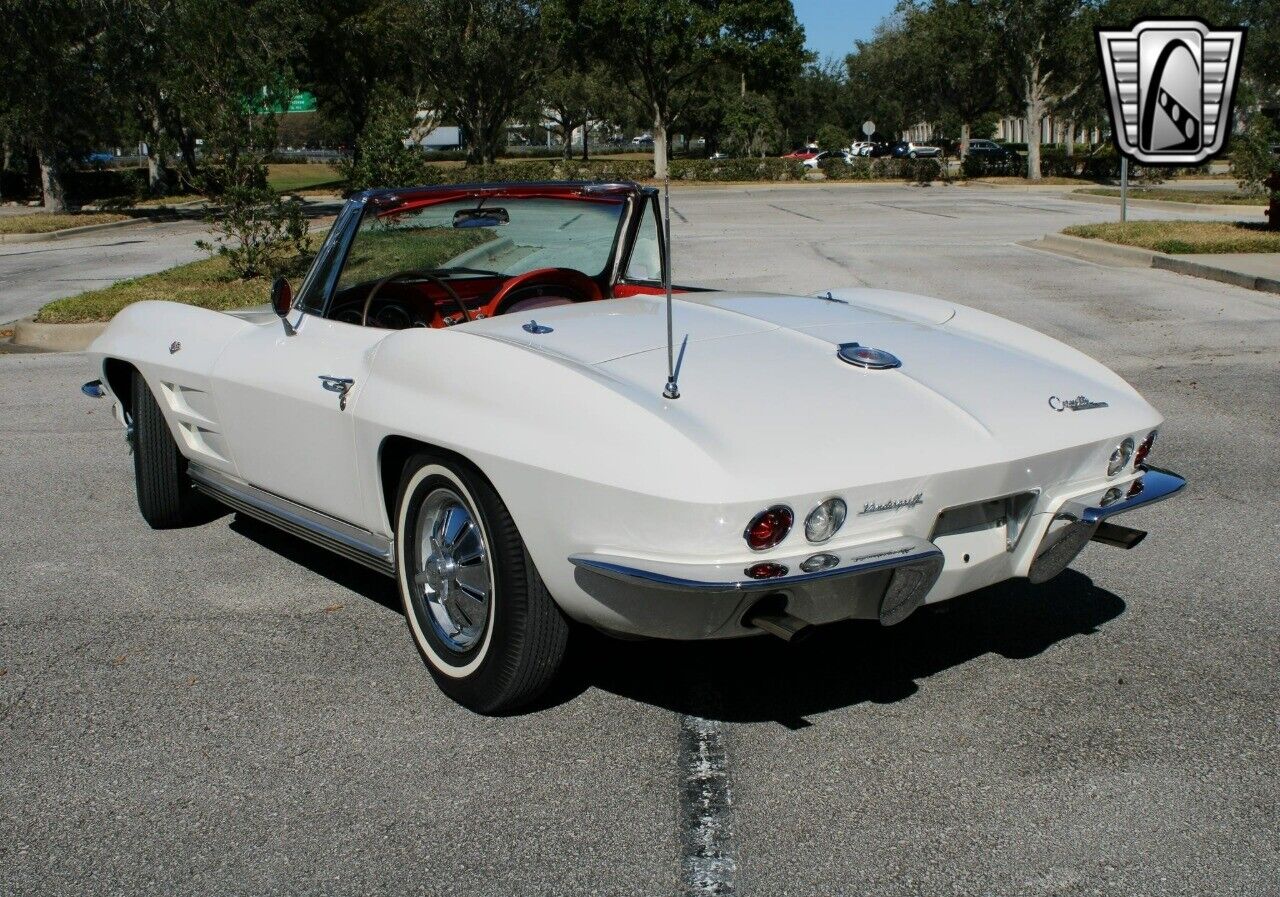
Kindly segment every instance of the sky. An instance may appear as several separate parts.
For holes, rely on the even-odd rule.
[[[840,60],[852,50],[855,39],[871,37],[875,26],[894,9],[896,0],[793,0],[796,16],[805,28],[807,46],[821,58],[833,56]]]

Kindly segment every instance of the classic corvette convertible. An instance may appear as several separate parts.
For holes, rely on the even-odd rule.
[[[431,187],[363,192],[347,201],[295,296],[282,280],[272,288],[273,310],[231,314],[165,302],[138,303],[122,311],[90,349],[100,376],[83,390],[110,398],[133,451],[139,507],[153,528],[207,521],[210,499],[397,578],[412,638],[443,691],[477,712],[499,712],[532,701],[556,674],[574,621],[623,637],[710,639],[768,633],[793,641],[818,625],[856,617],[896,624],[918,608],[1018,576],[1038,583],[1056,575],[1091,541],[1131,549],[1145,534],[1109,519],[1178,491],[1183,479],[1145,464],[1162,417],[1116,374],[1060,342],[1000,318],[938,299],[876,289],[833,289],[812,297],[673,287],[659,192],[633,184],[557,183]]]

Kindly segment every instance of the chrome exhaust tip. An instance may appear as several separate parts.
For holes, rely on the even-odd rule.
[[[1148,532],[1115,524],[1104,521],[1098,525],[1097,529],[1092,536],[1092,541],[1124,549],[1132,549],[1144,540]]]
[[[806,621],[786,612],[785,607],[785,598],[779,594],[766,597],[754,605],[743,618],[744,625],[756,628],[790,643],[798,643],[809,637],[816,627]]]

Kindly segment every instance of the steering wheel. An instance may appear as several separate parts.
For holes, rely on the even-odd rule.
[[[512,302],[515,293],[525,288],[543,285],[554,285],[562,289],[564,297],[572,302],[588,301],[603,298],[598,285],[589,277],[574,269],[549,267],[529,271],[511,278],[502,285],[481,311],[484,317],[492,317],[505,313]]]
[[[383,277],[374,284],[367,295],[363,305],[361,316],[361,326],[368,326],[368,315],[374,299],[380,290],[389,282],[410,277],[428,280],[441,286],[461,312],[464,322],[472,320],[463,301],[446,280],[430,272],[417,270],[404,270]]]

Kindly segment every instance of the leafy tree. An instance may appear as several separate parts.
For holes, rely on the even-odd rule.
[[[107,4],[95,2],[65,3],[58,0],[4,0],[0,5],[0,46],[5,48],[5,63],[0,68],[0,107],[10,121],[19,125],[39,164],[44,207],[50,211],[64,211],[68,204],[62,177],[64,167],[88,150],[101,135],[110,130],[113,109],[110,95],[103,90],[99,74],[107,68],[106,37],[111,23]]]
[[[919,0],[903,6],[903,39],[912,49],[901,62],[907,69],[903,86],[910,91],[909,106],[920,111],[922,119],[933,121],[950,118],[958,120],[961,156],[967,156],[971,125],[1009,104],[1002,80],[992,76],[993,63],[1001,54],[985,11],[976,0]]]
[[[851,143],[847,131],[834,124],[825,124],[817,130],[817,143],[823,150],[833,150],[848,147]]]
[[[981,0],[989,29],[1005,54],[999,67],[1010,95],[1023,110],[1028,130],[1028,177],[1034,181],[1042,178],[1040,142],[1044,118],[1058,105],[1065,102],[1082,89],[1082,83],[1075,75],[1085,66],[1096,66],[1095,57],[1081,58],[1084,42],[1079,37],[1086,25],[1083,15],[1083,0]]]
[[[775,148],[782,136],[782,131],[773,102],[766,96],[749,92],[732,100],[728,107],[723,121],[727,137],[726,143],[734,154],[746,157],[757,156],[763,157]]]
[[[405,139],[415,113],[414,104],[387,88],[374,98],[365,129],[356,142],[356,152],[339,164],[340,171],[349,188],[355,190],[379,187],[397,187],[431,182],[434,170],[420,149],[405,146]]]
[[[1272,148],[1280,139],[1280,133],[1265,115],[1255,113],[1243,134],[1233,136],[1231,140],[1231,174],[1236,179],[1241,190],[1252,195],[1260,195],[1266,192],[1265,181],[1272,171],[1280,166]]]
[[[588,40],[601,49],[605,63],[653,124],[655,176],[666,178],[669,132],[696,99],[699,83],[715,71],[718,61],[739,66],[741,82],[748,82],[760,71],[803,61],[803,33],[787,3],[770,0],[737,0],[733,3],[705,0],[582,0],[581,17]]]
[[[468,162],[491,164],[505,144],[505,128],[514,110],[531,94],[540,77],[544,61],[540,4],[531,0],[421,0],[413,17],[418,50],[412,61],[445,115],[463,128],[468,145]]]
[[[859,122],[869,120],[876,122],[878,139],[899,134],[920,119],[919,110],[913,108],[912,99],[913,88],[909,83],[912,49],[899,16],[882,21],[877,27],[871,40],[855,42],[855,51],[846,57],[847,83],[846,90],[847,100]]]

